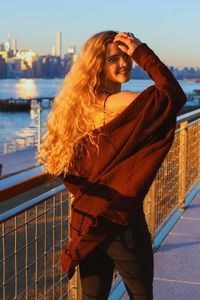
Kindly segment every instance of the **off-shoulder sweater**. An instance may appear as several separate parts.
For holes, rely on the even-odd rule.
[[[65,187],[75,196],[71,207],[70,240],[61,255],[61,260],[64,270],[68,272],[69,280],[73,275],[75,266],[79,264],[88,254],[98,246],[119,226],[127,225],[142,208],[143,201],[155,177],[157,172],[172,144],[176,125],[176,118],[177,114],[186,101],[186,97],[179,84],[169,70],[146,44],[140,44],[133,53],[133,60],[147,72],[155,84],[147,88],[134,99],[122,112],[109,122],[98,129],[97,139],[99,151],[88,141],[86,158],[80,164],[80,175],[67,174],[64,180]]]

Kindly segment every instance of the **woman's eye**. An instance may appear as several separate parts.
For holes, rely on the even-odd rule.
[[[108,63],[112,63],[110,64],[115,63],[118,61],[118,57],[117,56],[113,56],[115,57],[112,57],[108,59]]]

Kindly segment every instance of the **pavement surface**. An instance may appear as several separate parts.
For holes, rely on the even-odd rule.
[[[0,165],[2,165],[2,167],[1,176],[5,176],[11,174],[30,168],[36,165],[36,157],[35,159],[36,151],[36,147],[32,147],[30,148],[26,148],[26,149],[0,156]]]
[[[187,299],[192,300],[200,300],[200,192],[195,198],[179,220],[175,225],[154,256],[155,261],[154,282],[154,300],[183,300]]]

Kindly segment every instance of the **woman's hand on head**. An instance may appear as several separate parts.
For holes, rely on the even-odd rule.
[[[142,42],[132,34],[131,33],[123,32],[119,32],[114,38],[113,42],[115,43],[115,42],[119,44],[119,48],[124,52],[128,54],[131,58],[135,50],[138,46],[142,44]]]

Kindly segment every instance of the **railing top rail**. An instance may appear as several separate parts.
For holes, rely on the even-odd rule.
[[[11,176],[6,176],[6,177],[1,179],[0,182],[0,191],[9,187],[17,184],[21,182],[44,173],[44,169],[42,166],[38,166],[22,172],[16,174]]]
[[[0,99],[0,101],[20,101],[18,102],[22,101],[26,101],[37,100],[43,100],[47,99],[52,100],[56,97],[54,96],[42,96],[44,97],[40,96],[42,97],[38,97],[22,98],[11,98],[13,97],[9,98],[4,98]]]
[[[7,200],[22,193],[27,191],[44,183],[47,182],[48,178],[47,174],[44,173],[44,170],[42,166],[37,167],[17,174],[9,177],[4,178],[0,180],[0,202],[3,201]]]
[[[200,108],[195,110],[194,110],[190,112],[180,115],[177,118],[177,123],[179,124],[183,122],[188,121],[188,122],[192,120],[200,118]]]
[[[55,196],[55,194],[62,192],[65,188],[64,184],[62,184],[40,195],[13,208],[1,214],[0,215],[0,223],[3,222],[4,222],[12,217],[24,212],[25,210],[29,209],[34,206],[54,196]]]

